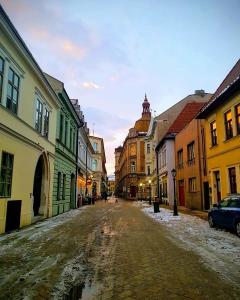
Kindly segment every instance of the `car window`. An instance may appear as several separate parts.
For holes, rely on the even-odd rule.
[[[240,199],[238,198],[231,198],[231,200],[229,204],[229,208],[230,207],[240,208]]]
[[[221,199],[220,206],[221,207],[227,207],[229,205],[230,199],[231,198],[226,198],[222,200]]]

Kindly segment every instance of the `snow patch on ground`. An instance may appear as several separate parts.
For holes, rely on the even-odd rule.
[[[0,242],[3,242],[0,253],[8,248],[12,248],[15,244],[19,242],[20,240],[25,239],[34,241],[43,236],[49,231],[58,226],[70,220],[74,217],[78,215],[88,207],[84,206],[78,209],[72,210],[57,216],[51,218],[45,219],[27,227],[11,232],[11,234],[6,234],[0,235]]]
[[[148,205],[148,207],[143,207],[142,210],[147,215],[168,228],[171,234],[169,238],[177,243],[177,244],[185,249],[187,248],[197,253],[201,258],[205,265],[213,269],[225,278],[239,285],[240,275],[240,240],[234,233],[228,232],[222,229],[210,228],[208,222],[197,217],[179,213],[179,216],[173,216],[173,212],[169,209],[161,208],[159,213],[154,213],[153,208]],[[179,238],[182,243],[179,245]]]

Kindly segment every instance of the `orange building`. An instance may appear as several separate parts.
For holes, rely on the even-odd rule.
[[[151,119],[150,104],[147,99],[146,94],[144,101],[142,105],[143,109],[141,118],[135,122],[135,126],[129,130],[128,135],[125,140],[123,146],[119,147],[115,149],[115,184],[116,194],[128,199],[136,200],[136,199],[141,197],[140,192],[143,196],[144,190],[143,184],[145,181],[145,158],[144,139],[147,133],[149,125]]]
[[[175,137],[175,156],[177,175],[176,174],[177,191],[178,205],[187,207],[191,209],[206,210],[210,208],[209,189],[207,174],[206,152],[205,145],[205,135],[204,120],[198,119],[194,119],[184,127]],[[204,103],[195,103],[195,113],[200,110]]]

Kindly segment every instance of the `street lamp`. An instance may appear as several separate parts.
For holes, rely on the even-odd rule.
[[[142,201],[142,185],[144,184],[140,183],[140,201]]]
[[[149,205],[151,205],[151,182],[150,178],[148,182],[149,184]]]
[[[176,199],[176,170],[174,169],[172,169],[171,173],[173,178],[174,188],[174,210],[173,214],[174,216],[178,216],[177,204]]]

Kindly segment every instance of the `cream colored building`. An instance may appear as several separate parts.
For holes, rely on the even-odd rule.
[[[50,217],[52,214],[52,198],[56,127],[57,111],[59,107],[58,99],[44,76],[42,71],[29,50],[0,5],[0,199],[0,233],[21,227],[32,223],[42,218]]]
[[[95,153],[92,156],[92,173],[93,177],[92,178],[92,184],[93,194],[94,196],[95,192],[97,197],[101,197],[103,192],[107,192],[107,174],[105,165],[106,163],[106,159],[104,146],[104,142],[102,138],[94,136],[89,136],[89,139],[91,143]]]

